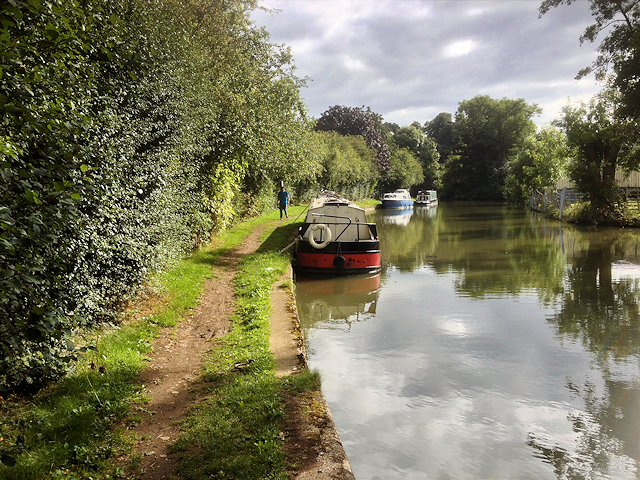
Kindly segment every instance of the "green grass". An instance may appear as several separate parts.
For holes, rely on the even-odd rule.
[[[289,257],[273,251],[264,251],[243,257],[236,281],[237,311],[233,318],[233,330],[219,341],[206,362],[202,380],[211,383],[206,398],[183,423],[184,435],[173,445],[176,451],[197,453],[185,453],[180,465],[180,472],[186,478],[288,479],[281,447],[284,438],[278,426],[285,413],[282,398],[282,382],[276,378],[274,360],[269,348],[269,316],[271,287],[285,272],[289,263]]]
[[[266,220],[258,219],[242,224],[222,236],[211,246],[178,263],[174,268],[159,277],[156,282],[163,295],[164,301],[157,305],[154,312],[142,318],[124,323],[121,327],[93,333],[97,352],[87,351],[74,365],[71,373],[56,384],[28,399],[14,398],[4,402],[0,411],[0,453],[4,455],[4,463],[11,464],[15,458],[15,466],[0,465],[0,479],[87,478],[117,478],[120,474],[117,468],[110,468],[106,459],[130,450],[133,439],[124,434],[124,427],[114,427],[127,419],[132,405],[145,401],[144,389],[138,382],[138,375],[147,365],[146,358],[160,327],[174,326],[185,312],[196,305],[204,280],[212,275],[212,268],[226,252],[237,246],[255,226]]]
[[[144,360],[157,327],[143,321],[137,324],[125,326],[103,337],[98,343],[98,352],[89,354],[75,365],[75,371],[50,388],[41,392],[30,401],[16,401],[5,404],[0,421],[4,442],[22,435],[24,439],[24,450],[15,457],[16,466],[0,466],[0,479],[87,478],[102,470],[106,478],[115,477],[119,472],[104,470],[106,459],[130,450],[133,439],[125,433],[125,428],[121,423],[128,415],[132,404],[146,401],[144,390],[137,382],[137,376],[145,364]]]
[[[382,204],[380,200],[372,199],[364,199],[357,202],[355,203],[360,206],[364,208],[369,207],[374,207]]]
[[[269,297],[271,285],[279,279],[287,267],[290,258],[278,252],[290,242],[296,216],[304,214],[306,207],[294,206],[289,209],[289,219],[280,222],[277,209],[265,216],[241,224],[217,238],[210,246],[185,259],[157,279],[155,285],[162,293],[162,298],[146,316],[134,319],[134,314],[118,328],[91,333],[98,351],[88,350],[73,366],[72,372],[56,384],[28,399],[11,398],[0,403],[0,452],[6,464],[15,458],[15,466],[0,465],[0,479],[97,479],[126,478],[127,471],[139,464],[140,458],[130,457],[128,467],[112,460],[129,452],[135,440],[125,427],[136,420],[131,407],[142,408],[148,399],[143,386],[138,382],[139,374],[147,365],[146,359],[160,328],[175,326],[185,312],[196,305],[205,279],[212,276],[212,267],[220,264],[221,257],[234,248],[258,225],[267,224],[259,251],[242,259],[236,282],[238,301],[233,330],[219,342],[206,364],[203,379],[211,384],[210,391],[185,422],[185,434],[173,447],[186,453],[180,468],[186,478],[286,479],[279,424],[283,415],[282,395],[305,384],[318,386],[317,374],[304,372],[284,381],[275,379],[273,358],[269,350]]]

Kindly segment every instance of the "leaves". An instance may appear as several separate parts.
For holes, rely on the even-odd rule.
[[[377,123],[381,123],[380,119],[372,112],[363,108],[354,108],[335,105],[322,114],[315,127],[316,131],[334,131],[343,135],[347,135],[362,136],[369,147],[374,149],[377,153],[377,160],[379,172],[383,178],[390,171],[390,151],[381,129]]]
[[[580,42],[595,42],[602,32],[607,32],[598,47],[598,56],[591,66],[585,67],[578,72],[576,78],[581,78],[589,74],[594,73],[596,80],[606,82],[618,90],[621,95],[618,100],[619,106],[617,114],[637,119],[640,117],[640,84],[638,80],[640,69],[638,60],[640,56],[640,3],[636,0],[590,0],[590,8],[595,22],[587,27],[580,38]],[[562,4],[571,5],[575,0],[544,0],[539,9],[541,15],[546,14],[549,10]]]
[[[449,156],[443,178],[443,197],[470,200],[503,200],[503,190],[508,169],[508,164],[526,137],[535,131],[535,125],[531,119],[540,109],[535,105],[529,105],[522,99],[515,100],[509,99],[496,100],[486,96],[478,96],[460,103],[452,129],[455,154]]]
[[[303,82],[292,75],[288,50],[269,45],[266,32],[255,30],[249,19],[253,1],[211,4],[205,7],[197,0],[148,2],[115,0],[78,2],[29,0],[4,3],[0,9],[0,100],[3,131],[0,141],[0,336],[0,390],[34,390],[63,373],[72,354],[67,341],[72,333],[106,320],[114,321],[123,302],[152,274],[207,240],[212,230],[225,228],[238,216],[269,207],[276,178],[294,178],[295,172],[313,164],[306,147],[308,125],[298,89]]]

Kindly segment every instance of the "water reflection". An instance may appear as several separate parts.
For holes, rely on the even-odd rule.
[[[317,277],[296,275],[296,301],[303,328],[327,328],[350,329],[352,323],[365,320],[372,317],[376,312],[376,306],[380,281],[380,274],[372,275],[360,275],[337,278]]]
[[[582,229],[550,221],[509,205],[441,204],[437,208],[415,209],[402,226],[387,219],[384,211],[376,211],[371,218],[378,223],[384,267],[369,302],[345,298],[334,292],[348,290],[350,279],[340,279],[334,288],[331,280],[306,295],[300,281],[297,296],[307,340],[312,350],[309,363],[323,372],[323,385],[357,480],[403,478],[639,478],[640,446],[640,318],[638,299],[640,276],[640,236],[638,230]],[[323,313],[316,320],[310,306],[324,300]],[[326,329],[340,325],[343,331]]]
[[[408,225],[411,218],[413,214],[413,208],[392,208],[388,209],[384,209],[384,214],[380,216],[381,222],[387,225],[395,225],[404,227]]]
[[[421,219],[429,218],[433,218],[436,216],[437,208],[437,203],[436,205],[420,206],[416,206],[414,214],[415,214],[417,218],[423,218]]]

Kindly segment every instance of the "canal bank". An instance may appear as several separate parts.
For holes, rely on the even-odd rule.
[[[205,355],[199,355],[187,346],[183,348],[184,340],[191,334],[173,329],[164,332],[170,357],[161,360],[160,352],[166,349],[162,340],[151,357],[149,367],[154,376],[146,382],[174,395],[184,390],[190,397],[178,402],[174,399],[158,404],[152,391],[146,409],[149,413],[136,427],[136,436],[142,440],[134,454],[141,457],[137,478],[151,479],[174,478],[196,478],[209,472],[222,472],[240,478],[264,478],[265,472],[281,470],[273,478],[332,479],[354,479],[318,379],[306,366],[304,343],[293,298],[293,281],[290,259],[276,253],[292,233],[290,224],[282,224],[274,230],[272,224],[265,223],[252,228],[237,247],[217,259],[210,281],[206,282],[193,319],[197,324],[209,325],[216,318],[223,323],[202,337],[210,350]],[[183,359],[188,360],[193,379],[180,378],[184,385],[171,386],[166,375]],[[165,428],[160,434],[146,430],[144,425]],[[182,414],[168,409],[175,401],[183,408]],[[173,436],[164,431],[170,424],[178,430]]]
[[[283,430],[285,439],[283,448],[287,457],[287,463],[295,466],[290,472],[291,478],[302,479],[327,480],[332,479],[351,480],[355,479],[325,397],[320,389],[295,395],[286,395],[286,414]],[[295,375],[297,371],[307,366],[303,332],[301,328],[295,301],[293,271],[291,266],[281,280],[275,283],[271,293],[270,334],[270,347],[276,362],[276,375],[281,378],[290,375]]]
[[[285,438],[283,450],[287,456],[288,463],[296,467],[289,472],[292,478],[307,480],[355,480],[354,475],[325,396],[321,390],[295,395],[288,395],[285,402],[287,412],[284,428]],[[293,375],[302,368],[308,368],[305,341],[295,297],[295,280],[291,265],[280,281],[274,284],[271,294],[270,329],[270,347],[276,361],[276,375],[281,378],[287,375]],[[374,212],[379,201],[374,204],[363,206],[366,213]],[[294,240],[296,230],[288,240]]]
[[[31,398],[0,396],[3,461],[0,465],[0,479],[32,479],[57,478],[61,474],[75,478],[138,478],[143,479],[216,478],[352,478],[316,374],[296,365],[296,374],[278,377],[270,347],[270,331],[275,318],[283,318],[289,327],[276,336],[302,346],[302,337],[294,335],[292,312],[287,310],[286,302],[271,315],[270,304],[273,287],[285,294],[292,289],[289,258],[278,253],[292,232],[291,223],[278,223],[276,214],[238,225],[195,254],[178,262],[176,266],[157,279],[157,285],[128,306],[117,328],[106,328],[94,333],[93,347],[80,356],[67,376]],[[285,460],[284,442],[293,453]]]

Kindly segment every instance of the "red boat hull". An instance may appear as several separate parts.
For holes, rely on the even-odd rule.
[[[334,249],[329,248],[325,250],[315,250],[312,248],[307,249],[303,248],[298,251],[296,255],[296,270],[311,273],[324,273],[334,275],[342,275],[362,273],[371,273],[380,271],[381,267],[381,258],[379,250],[370,250],[350,252],[346,251],[337,252],[325,251]]]

